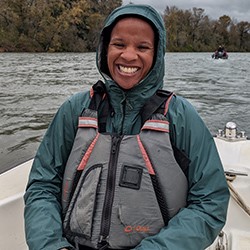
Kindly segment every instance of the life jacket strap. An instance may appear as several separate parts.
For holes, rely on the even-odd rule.
[[[89,105],[89,109],[96,110],[94,111],[98,110],[99,107],[102,101],[106,94],[106,88],[104,83],[100,80],[99,79],[92,87],[92,94],[91,92],[92,97]]]
[[[149,98],[149,99],[145,104],[142,109],[141,114],[142,122],[142,126],[157,110],[158,112],[159,113],[164,114],[165,108],[165,104],[170,97],[171,95],[172,97],[173,93],[165,90],[158,90],[153,96]]]
[[[104,83],[100,80],[99,79],[92,87],[91,96],[91,100],[89,105],[89,109],[94,110],[98,112],[98,127],[99,132],[102,133],[106,132],[106,124],[109,112],[113,112],[111,111],[113,110],[110,104],[108,96],[106,93],[106,88]],[[101,105],[103,105],[102,110],[102,112],[99,112],[98,111]]]

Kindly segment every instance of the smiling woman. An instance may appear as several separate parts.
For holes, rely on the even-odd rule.
[[[49,249],[138,249],[183,249],[187,250],[204,249],[212,243],[225,223],[229,194],[221,162],[213,139],[208,129],[191,104],[183,98],[162,89],[165,70],[166,32],[163,20],[158,12],[150,6],[131,4],[114,10],[107,19],[101,32],[96,61],[104,82],[99,81],[88,91],[75,94],[62,104],[50,125],[41,143],[33,163],[25,195],[25,225],[27,242],[30,250]]]
[[[150,25],[147,22],[137,18],[129,17],[121,20],[116,24],[112,31],[109,45],[108,50],[108,66],[110,74],[114,81],[116,81],[118,85],[124,89],[129,89],[131,88],[140,82],[140,80],[144,78],[152,67],[154,55],[154,32]]]

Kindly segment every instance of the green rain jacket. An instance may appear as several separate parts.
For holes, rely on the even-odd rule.
[[[97,55],[97,66],[104,79],[109,97],[114,110],[114,115],[108,118],[107,131],[123,134],[138,134],[140,129],[140,117],[139,112],[147,99],[163,87],[165,46],[166,40],[164,25],[162,19],[154,9],[148,6],[136,5],[128,5],[117,9],[107,19],[101,35]],[[187,206],[179,211],[158,234],[144,239],[135,249],[142,250],[164,249],[179,250],[199,250],[204,249],[212,243],[219,232],[223,227],[225,222],[229,197],[228,189],[223,170],[213,138],[202,120],[189,102],[178,96],[174,96],[170,103],[168,115],[170,123],[170,135],[172,144],[188,155],[190,162],[188,174],[189,188]],[[62,229],[61,200],[61,189],[65,165],[73,144],[77,129],[78,119],[84,107],[88,107],[90,100],[89,92],[76,94],[68,99],[58,110],[41,143],[34,160],[25,195],[25,222],[26,238],[30,250],[54,250],[71,246],[63,236]],[[140,16],[150,21],[155,28],[157,36],[157,47],[154,66],[145,78],[132,89],[125,91],[120,88],[110,77],[107,69],[106,54],[107,43],[111,28],[115,21],[122,16],[130,14]],[[93,84],[97,81],[93,79]]]

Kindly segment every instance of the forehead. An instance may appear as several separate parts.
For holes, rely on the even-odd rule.
[[[125,17],[121,19],[117,21],[117,22],[114,26],[112,30],[112,33],[117,31],[118,30],[123,29],[130,31],[132,28],[137,29],[141,29],[149,31],[154,33],[154,31],[151,25],[146,21],[138,17]]]

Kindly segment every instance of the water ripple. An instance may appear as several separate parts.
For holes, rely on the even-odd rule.
[[[0,53],[1,66],[0,71],[0,111],[1,115],[0,126],[0,155],[1,159],[0,166],[0,171],[27,159],[33,157],[46,130],[48,125],[58,108],[68,97],[77,92],[89,89],[91,85],[101,78],[96,68],[95,53],[57,53],[53,54],[43,53]],[[250,125],[249,121],[250,113],[250,92],[249,53],[230,53],[228,60],[213,60],[210,53],[166,53],[166,62],[165,88],[185,97],[193,104],[204,120],[214,135],[218,128],[223,128],[227,121],[237,121],[239,128],[245,130],[250,137]]]

